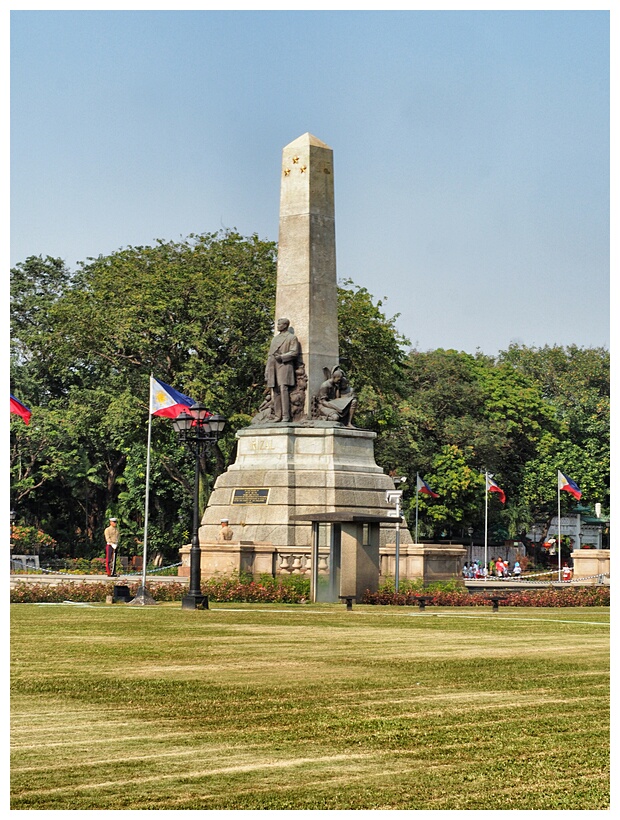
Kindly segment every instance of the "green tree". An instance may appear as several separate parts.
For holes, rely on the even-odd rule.
[[[420,499],[419,506],[427,521],[434,529],[434,535],[447,528],[456,534],[459,526],[463,534],[469,526],[480,532],[483,525],[484,491],[476,496],[461,495],[460,490],[474,485],[468,471],[480,478],[486,469],[493,473],[508,496],[507,509],[494,503],[490,507],[490,527],[499,534],[508,532],[510,525],[509,516],[514,515],[510,502],[518,499],[526,463],[536,456],[539,441],[546,432],[559,429],[553,409],[544,399],[539,388],[532,379],[490,356],[439,349],[426,352],[410,351],[407,362],[406,396],[398,407],[401,448],[398,468],[412,477],[418,471],[430,481],[445,487],[448,494],[440,503]],[[411,506],[415,506],[415,487],[410,481],[407,499]],[[450,467],[450,457],[455,463]]]
[[[357,286],[348,278],[338,289],[338,318],[340,362],[358,391],[372,390],[378,398],[388,400],[402,394],[404,383],[405,349],[409,342],[396,328],[398,314],[388,319],[382,311],[383,301],[378,299],[375,303],[371,294],[364,288]]]
[[[479,471],[470,465],[472,454],[470,448],[460,449],[456,444],[445,444],[433,457],[428,476],[429,483],[439,496],[435,501],[419,494],[419,515],[432,525],[432,533],[437,535],[462,536],[463,528],[473,523],[479,523],[481,507],[484,510],[484,477]],[[415,502],[412,502],[410,510],[411,514]]]
[[[97,544],[109,513],[122,514],[124,528],[136,529],[143,514],[142,504],[125,513],[130,495],[135,504],[132,470],[141,449],[145,456],[150,372],[229,417],[229,432],[215,454],[215,463],[204,459],[209,482],[224,468],[233,448],[235,430],[248,422],[262,395],[264,360],[272,329],[275,288],[275,244],[230,232],[192,236],[179,243],[159,242],[153,247],[123,249],[106,257],[88,260],[71,276],[61,261],[31,257],[12,271],[12,308],[14,349],[12,373],[13,392],[24,397],[35,412],[30,427],[13,425],[12,454],[12,485],[23,518],[49,519],[52,534],[67,526]],[[186,488],[187,456],[176,446],[169,422],[165,433],[154,435],[153,447],[161,447],[162,457],[152,490],[154,522],[163,521],[169,534],[178,523],[176,514],[156,515],[162,494],[171,495],[171,487]],[[62,539],[65,548],[71,536]]]
[[[338,310],[340,361],[355,389],[359,403],[354,425],[377,432],[378,436],[375,448],[376,460],[393,472],[403,455],[401,421],[399,406],[405,392],[406,364],[406,347],[410,342],[397,331],[396,324],[398,314],[388,319],[382,310],[383,300],[374,301],[372,295],[364,288],[357,286],[348,278],[338,287],[339,306]]]
[[[28,398],[29,406],[45,406],[50,399],[62,393],[62,385],[51,376],[50,365],[53,361],[54,353],[48,342],[55,330],[53,307],[66,292],[71,283],[71,274],[62,259],[38,256],[31,256],[10,270],[10,314],[11,334],[10,353],[11,383],[18,385],[17,392]]]
[[[12,424],[12,486],[21,517],[38,525],[42,520],[67,552],[99,552],[107,516],[114,514],[120,519],[125,544],[137,550],[144,524],[144,490],[150,373],[228,417],[227,432],[220,444],[202,460],[204,499],[216,476],[235,458],[235,430],[248,424],[263,399],[265,359],[273,330],[276,272],[276,244],[226,231],[216,234],[193,235],[179,242],[158,241],[151,247],[130,247],[83,263],[70,275],[61,260],[31,258],[11,271],[15,345],[12,376],[13,390],[33,407],[33,421],[28,428],[21,421]],[[405,341],[395,331],[395,318],[387,319],[368,292],[347,282],[338,290],[342,363],[361,397],[359,424],[383,431],[398,421],[394,408],[402,375]],[[149,543],[172,553],[187,538],[193,482],[193,459],[177,442],[168,420],[154,418],[149,519]]]
[[[228,417],[227,435],[201,463],[205,489],[235,459],[235,431],[248,424],[261,402],[264,389],[264,363],[273,328],[276,274],[276,244],[225,231],[192,235],[178,242],[159,241],[149,247],[131,247],[82,263],[71,273],[60,259],[31,256],[11,270],[11,390],[34,410],[30,426],[13,417],[11,424],[11,493],[23,522],[42,527],[72,554],[100,553],[106,515],[117,514],[132,549],[139,550],[144,522],[144,490],[150,373]],[[604,349],[511,347],[496,358],[451,350],[405,351],[408,343],[369,292],[347,280],[338,288],[340,360],[360,399],[356,425],[377,432],[375,459],[389,473],[409,476],[404,502],[411,515],[415,502],[415,473],[420,472],[441,496],[438,502],[419,497],[421,522],[428,537],[447,531],[459,538],[470,525],[480,532],[484,508],[484,469],[491,471],[508,496],[505,508],[490,497],[491,531],[509,534],[550,513],[556,500],[556,469],[566,472],[580,484],[586,503],[609,503],[609,354]],[[150,542],[172,555],[188,536],[193,476],[193,457],[178,444],[168,420],[154,419],[149,526]]]
[[[418,470],[438,492],[436,485],[448,492],[447,500],[440,503],[420,498],[420,515],[435,535],[442,529],[472,526],[480,533],[484,494],[470,504],[455,492],[453,482],[465,466],[481,475],[488,468],[508,495],[505,507],[492,502],[489,509],[490,529],[501,537],[522,534],[533,522],[549,520],[557,508],[557,469],[561,469],[575,479],[583,491],[585,503],[608,502],[609,472],[609,355],[604,349],[558,348],[528,348],[515,346],[496,357],[442,350],[423,352],[412,350],[408,355],[404,396],[398,407],[399,427],[398,471],[412,476]],[[415,504],[415,487],[411,481],[406,498],[412,510]],[[568,509],[573,503],[569,496],[562,501]],[[449,453],[454,455],[451,475]]]
[[[513,345],[499,356],[502,362],[527,376],[536,383],[556,418],[557,425],[552,434],[542,437],[538,451],[527,464],[523,487],[523,497],[541,517],[551,508],[556,497],[557,469],[567,473],[577,482],[583,493],[582,502],[591,505],[599,501],[605,510],[609,510],[610,439],[610,352],[603,348],[553,347],[534,348]]]

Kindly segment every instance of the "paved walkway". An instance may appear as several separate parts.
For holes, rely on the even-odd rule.
[[[55,585],[66,582],[79,583],[108,583],[112,581],[117,584],[127,584],[142,581],[142,574],[120,574],[115,578],[111,578],[105,575],[89,575],[61,573],[34,573],[10,574],[10,586],[14,586],[18,583],[30,583]],[[567,582],[560,582],[555,578],[549,576],[544,580],[528,581],[524,579],[519,580],[511,579],[465,580],[465,587],[471,591],[486,590],[490,592],[501,590],[508,591],[528,589],[547,588],[551,585],[557,587],[590,586],[597,583],[597,578]],[[155,574],[147,575],[146,579],[147,583],[176,583],[189,584],[189,576],[171,576]],[[604,580],[604,584],[609,585],[610,580],[607,576]]]
[[[494,578],[486,580],[476,580],[466,579],[464,582],[466,587],[471,591],[487,590],[494,592],[500,590],[511,591],[527,589],[547,588],[550,586],[559,587],[591,586],[599,583],[598,576],[588,579],[580,580],[578,579],[567,582],[557,580],[557,572],[552,576],[546,576],[546,578],[529,581],[524,579],[519,580],[513,579],[500,579]],[[609,577],[605,577],[603,583],[608,586],[610,582]]]
[[[104,583],[127,584],[137,582],[142,582],[142,574],[121,574],[113,578],[103,575],[93,575],[61,573],[34,573],[10,574],[10,586],[12,587],[19,583],[30,583],[55,585],[68,582],[75,583]],[[147,574],[146,579],[147,584],[152,583],[176,583],[189,584],[189,577],[171,576],[155,574]]]

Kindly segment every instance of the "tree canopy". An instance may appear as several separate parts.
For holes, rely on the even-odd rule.
[[[11,416],[11,502],[22,522],[44,528],[68,555],[93,555],[101,552],[103,529],[110,514],[121,518],[126,546],[140,552],[143,526],[149,377],[150,373],[222,414],[229,420],[226,434],[203,468],[209,483],[235,458],[235,431],[248,424],[262,401],[264,364],[273,329],[277,249],[275,243],[226,231],[189,236],[178,242],[157,241],[153,246],[124,248],[112,254],[88,259],[71,272],[61,259],[32,255],[11,270],[11,391],[34,411],[29,425]],[[376,459],[388,473],[409,475],[404,504],[412,511],[415,503],[415,476],[418,471],[441,497],[435,501],[419,496],[421,535],[461,537],[469,526],[479,530],[484,503],[484,470],[490,470],[507,495],[505,508],[493,497],[489,504],[496,538],[511,536],[554,509],[557,468],[569,474],[582,487],[584,503],[609,505],[609,352],[599,348],[511,346],[496,357],[446,350],[414,350],[370,293],[346,279],[339,288],[340,360],[360,399],[355,424],[377,432]],[[150,543],[172,555],[189,538],[191,468],[189,454],[179,446],[168,421],[154,418],[149,519]]]
[[[480,532],[484,507],[484,472],[488,470],[506,493],[505,507],[495,498],[489,499],[495,538],[514,538],[535,521],[547,519],[557,511],[557,470],[565,471],[579,484],[586,505],[599,501],[606,510],[609,504],[609,355],[607,350],[553,347],[531,348],[514,346],[494,357],[451,350],[410,351],[408,359],[408,384],[399,409],[400,429],[390,434],[399,438],[400,453],[395,447],[393,469],[421,473],[441,498],[437,501],[419,498],[419,507],[425,512],[426,534],[437,533],[437,525],[461,539],[468,527]],[[415,485],[409,484],[409,504],[414,505]]]

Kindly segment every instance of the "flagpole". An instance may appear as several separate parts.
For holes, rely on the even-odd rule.
[[[558,551],[558,581],[561,581],[561,518],[560,495],[560,474],[558,470],[557,492],[558,498],[558,543],[557,547]]]
[[[415,544],[418,545],[418,509],[419,487],[419,473],[416,473],[416,507],[415,530]]]
[[[149,493],[150,477],[150,463],[151,441],[152,415],[152,372],[149,381],[149,419],[148,424],[147,447],[146,479],[145,498],[144,529],[143,552],[142,586],[146,587],[147,546],[148,528]]]
[[[484,546],[485,566],[488,574],[488,474],[485,469],[485,533]],[[485,575],[483,576],[485,579],[489,576]]]

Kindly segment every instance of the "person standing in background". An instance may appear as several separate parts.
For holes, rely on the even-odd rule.
[[[112,577],[116,577],[116,559],[119,537],[119,533],[116,518],[110,518],[110,525],[104,530],[104,536],[106,543],[106,574]]]

